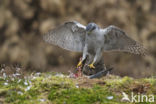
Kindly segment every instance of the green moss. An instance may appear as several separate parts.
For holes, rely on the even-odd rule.
[[[120,99],[116,99],[116,96],[112,93],[107,90],[103,87],[98,86],[94,86],[92,89],[86,88],[63,88],[51,89],[51,91],[48,97],[48,99],[57,104],[67,103],[68,104],[90,104],[99,103],[97,102],[102,103],[114,103],[118,101]],[[107,97],[109,96],[113,96],[113,99],[112,100],[108,100]]]
[[[123,77],[123,78],[115,76],[103,77],[105,78],[94,80],[94,79],[87,82],[87,79],[85,82],[85,86],[81,86],[79,83],[80,80],[68,78],[69,77],[59,77],[49,73],[48,74],[44,73],[34,79],[30,78],[24,79],[21,79],[20,83],[18,78],[13,81],[9,78],[5,79],[0,79],[0,97],[4,99],[3,101],[6,103],[17,104],[40,104],[38,103],[46,104],[51,103],[56,104],[60,104],[64,103],[69,104],[121,104],[125,102],[121,102],[122,95],[122,91],[128,94],[130,94],[135,86],[142,85],[146,87],[147,86],[146,94],[155,94],[156,90],[156,79],[152,78],[135,79],[128,77]],[[92,86],[87,86],[87,84],[90,85],[91,81],[95,81],[95,85]],[[25,89],[29,86],[31,86],[30,90],[26,91]],[[7,79],[9,85],[4,85]],[[46,101],[42,102],[38,99],[46,99],[44,100]],[[104,82],[103,84],[99,84],[98,81],[100,81]],[[110,99],[106,98],[110,96],[114,98]],[[28,82],[28,85],[25,85],[24,82]],[[79,87],[78,89],[76,86],[77,84]],[[32,81],[31,82],[30,84],[28,80]],[[83,85],[83,79],[81,79]]]
[[[142,79],[142,81],[149,82],[151,85],[156,87],[156,78],[152,77],[150,78],[146,78]]]

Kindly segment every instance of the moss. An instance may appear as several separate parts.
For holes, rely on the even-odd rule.
[[[55,89],[51,89],[51,91],[48,97],[48,99],[54,102],[55,103],[60,104],[64,103],[71,104],[88,104],[99,103],[97,102],[102,103],[113,103],[117,102],[116,97],[113,93],[109,92],[103,87],[98,86],[94,86],[92,89],[82,88],[67,88]],[[108,101],[107,96],[112,96],[114,97],[113,100],[109,100]]]
[[[64,103],[69,104],[121,104],[125,104],[125,102],[121,102],[122,95],[122,91],[128,94],[133,91],[144,91],[144,93],[149,94],[156,94],[156,86],[155,88],[156,83],[156,79],[152,78],[135,79],[128,77],[123,77],[123,78],[115,76],[111,76],[105,77],[101,79],[82,79],[84,78],[76,79],[69,78],[66,76],[60,77],[53,74],[48,73],[44,73],[34,79],[31,77],[20,79],[20,83],[18,78],[13,81],[9,78],[5,79],[0,79],[0,97],[4,99],[4,103],[21,104],[40,104],[38,103],[46,104],[51,103],[56,104],[60,104]],[[28,86],[32,86],[29,90],[25,90]],[[4,85],[7,79],[9,85]],[[110,96],[114,98],[110,99],[106,98]],[[24,82],[28,82],[28,85],[25,85]],[[140,90],[140,86],[144,88],[146,88]],[[43,102],[39,100],[44,98]]]

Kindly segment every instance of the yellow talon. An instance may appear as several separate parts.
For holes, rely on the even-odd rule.
[[[89,64],[91,65],[87,65],[91,68],[94,69],[96,67],[93,65],[94,63]]]
[[[81,67],[82,65],[82,61],[79,61],[78,65],[77,66],[77,67]]]

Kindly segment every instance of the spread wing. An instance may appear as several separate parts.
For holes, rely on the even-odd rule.
[[[118,28],[114,26],[110,26],[102,30],[104,34],[104,46],[103,44],[104,51],[121,51],[128,52],[136,54],[140,54],[144,55],[146,52],[143,46],[144,45],[142,45],[129,37],[128,36],[125,32]]]
[[[67,50],[78,52],[82,52],[85,42],[85,35],[86,33],[85,28],[87,28],[83,25],[75,21],[71,21],[73,22],[67,22],[60,26],[56,28],[51,30],[46,34],[43,37],[44,41],[48,42],[48,43],[56,45]]]

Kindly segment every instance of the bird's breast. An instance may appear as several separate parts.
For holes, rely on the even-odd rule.
[[[86,41],[88,45],[88,49],[89,53],[93,53],[94,54],[98,48],[102,48],[104,39],[103,38],[102,36],[95,34],[91,34],[86,37]]]

